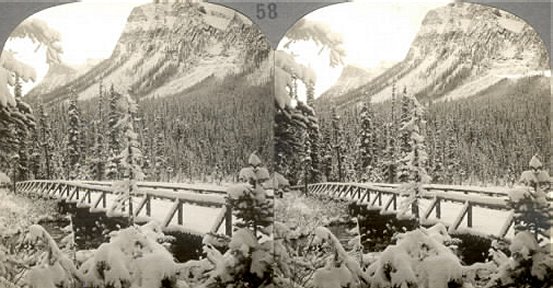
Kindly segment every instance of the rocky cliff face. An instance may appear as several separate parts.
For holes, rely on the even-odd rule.
[[[47,101],[57,99],[71,89],[75,90],[83,100],[97,96],[99,82],[109,85],[113,84],[118,91],[127,91],[139,97],[162,97],[176,94],[185,90],[210,77],[222,78],[228,75],[242,73],[256,73],[260,75],[268,74],[269,70],[266,64],[270,50],[268,43],[258,29],[248,20],[229,9],[205,3],[176,3],[172,4],[149,4],[135,8],[131,13],[125,28],[110,58],[102,62],[87,73],[50,93],[43,96]]]
[[[539,75],[544,75],[550,77],[548,53],[537,33],[523,20],[509,13],[483,5],[463,3],[453,3],[431,11],[427,14],[415,39],[405,59],[369,83],[344,96],[337,104],[345,105],[357,102],[364,93],[373,95],[373,101],[383,101],[390,98],[392,93],[392,82],[396,80],[398,88],[406,87],[409,93],[413,93],[420,99],[455,99],[474,95],[507,78],[518,78]]]

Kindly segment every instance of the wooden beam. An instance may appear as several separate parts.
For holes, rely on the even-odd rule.
[[[75,186],[73,190],[72,188],[72,193],[70,194],[69,190],[70,190],[68,185],[67,188],[66,187],[68,194],[69,194],[71,195],[68,198],[67,200],[72,200],[75,195],[77,191],[76,187]]]
[[[383,208],[380,210],[383,212],[389,211],[388,210],[392,203],[395,203],[395,200],[397,196],[396,194],[392,194],[391,196],[385,204]],[[394,207],[394,211],[395,210],[398,208]]]
[[[176,212],[177,211],[180,204],[180,202],[177,198],[177,200],[175,200],[169,212],[163,222],[163,227],[168,227]]]
[[[437,198],[436,196],[431,202],[427,209],[423,215],[424,220],[425,219],[428,219],[432,212],[436,206],[439,200],[438,196]]]
[[[513,225],[514,221],[514,215],[515,213],[513,209],[509,214],[499,233],[499,235],[501,238],[505,238],[511,226]]]
[[[371,207],[375,206],[376,202],[376,201],[380,201],[378,202],[381,203],[381,192],[377,192],[377,193],[376,197],[373,200],[370,205]],[[380,203],[379,208],[381,205]]]
[[[101,193],[99,198],[96,200],[92,206],[92,208],[97,208],[101,200],[102,202],[103,198],[104,200],[106,196],[105,192],[99,192]]]
[[[220,228],[225,219],[226,215],[227,207],[225,206],[224,205],[217,217],[210,231],[212,233],[216,234]]]
[[[134,211],[134,216],[137,217],[141,211],[146,205],[146,203],[150,201],[150,199],[149,195],[145,194],[144,196],[139,203],[137,208],[135,212]]]
[[[457,230],[462,222],[462,221],[470,208],[471,205],[470,204],[468,200],[464,205],[460,213],[454,222],[451,226],[449,230],[450,234],[451,233]]]

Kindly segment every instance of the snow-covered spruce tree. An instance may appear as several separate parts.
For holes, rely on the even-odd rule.
[[[294,130],[292,124],[292,107],[286,106],[281,109],[277,109],[275,116],[275,123],[274,127],[275,139],[275,165],[278,172],[286,177],[291,176],[291,163],[297,144],[297,139],[294,138]]]
[[[129,94],[124,94],[125,105],[122,105],[126,112],[121,120],[116,125],[123,133],[125,145],[119,157],[121,159],[120,166],[122,170],[123,180],[114,183],[114,191],[117,196],[113,204],[107,213],[113,213],[123,209],[123,207],[128,206],[129,220],[131,224],[134,224],[134,217],[132,203],[132,195],[138,192],[137,182],[144,180],[144,175],[142,171],[142,152],[139,147],[138,136],[134,130],[134,118],[137,112],[137,107],[136,103]]]
[[[18,142],[14,127],[29,128],[34,126],[34,119],[32,116],[30,107],[20,99],[16,100],[11,93],[9,87],[14,87],[16,84],[16,76],[24,82],[35,81],[36,74],[33,68],[17,60],[13,52],[9,50],[5,50],[0,56],[0,158],[9,159],[11,153],[17,153],[19,141]],[[27,19],[14,29],[9,37],[10,39],[21,38],[25,38],[30,39],[40,47],[46,47],[47,51],[46,56],[46,61],[48,64],[59,63],[59,56],[62,51],[59,45],[60,37],[58,33],[47,26],[45,22],[37,19]],[[1,165],[4,170],[10,161],[0,161]]]
[[[46,179],[53,179],[52,171],[53,159],[54,145],[52,137],[52,132],[48,118],[48,115],[44,108],[44,104],[41,102],[39,106],[38,114],[39,113],[38,129],[40,145],[42,147],[43,169],[43,174]]]
[[[320,134],[318,120],[316,117],[315,112],[310,106],[302,102],[298,102],[297,108],[304,117],[304,122],[306,126],[301,136],[303,149],[302,153],[303,160],[301,164],[305,176],[302,182],[307,183],[315,183],[320,181],[320,159],[319,155],[320,147]]]
[[[345,164],[346,157],[344,137],[342,128],[340,124],[340,117],[337,113],[336,108],[333,107],[332,112],[332,119],[333,141],[333,148],[335,153],[337,177],[337,182],[343,182],[345,178]]]
[[[154,173],[156,176],[156,181],[162,181],[163,172],[167,170],[167,160],[165,156],[165,152],[163,128],[163,121],[159,115],[155,118],[156,124],[157,132],[154,139],[154,153],[153,157],[154,161]]]
[[[431,161],[432,176],[434,183],[447,183],[445,179],[444,154],[444,149],[442,133],[442,126],[441,122],[437,122],[435,126],[435,133],[433,136],[433,145],[431,155],[432,153],[432,163]]]
[[[15,132],[17,146],[16,147],[19,158],[17,165],[17,175],[15,180],[20,181],[24,181],[29,178],[30,170],[29,165],[30,167],[29,144],[29,139],[30,131],[35,128],[34,123],[34,117],[33,119],[33,126],[28,127],[28,126],[19,124],[13,125],[12,128]],[[27,104],[22,101],[22,97],[21,84],[20,77],[16,74],[15,80],[14,91],[14,95],[16,103],[16,107],[20,112],[31,115],[32,118],[32,110]]]
[[[321,150],[321,172],[324,177],[323,181],[329,182],[332,178],[332,159],[333,151],[331,142],[332,138],[330,135],[330,129],[323,129],[323,138]]]
[[[306,102],[307,106],[311,108],[308,112],[307,116],[309,120],[308,131],[308,137],[310,144],[311,172],[310,179],[311,183],[316,183],[322,181],[321,168],[321,158],[320,154],[321,150],[321,134],[320,130],[319,121],[316,114],[314,104],[315,101],[314,96],[314,88],[315,84],[311,81],[307,86],[307,98]]]
[[[81,128],[80,111],[77,105],[77,96],[72,90],[68,109],[68,113],[69,119],[67,136],[68,138],[68,145],[67,150],[69,161],[70,172],[69,179],[77,179],[78,168],[81,166]]]
[[[120,155],[121,147],[120,143],[121,135],[120,127],[118,125],[122,117],[121,104],[119,103],[123,102],[122,95],[116,92],[113,85],[112,85],[110,89],[109,97],[108,128],[108,150],[109,156],[107,167],[107,179],[111,180],[118,179],[120,175],[119,174]]]
[[[228,203],[237,219],[236,227],[251,229],[257,239],[258,231],[267,235],[271,233],[267,228],[272,224],[273,218],[273,201],[267,197],[267,193],[263,185],[270,178],[268,170],[263,166],[261,161],[255,153],[252,153],[248,160],[249,167],[243,168],[239,174],[239,179],[244,183],[233,186],[229,189],[227,199]]]
[[[300,122],[291,123],[294,113],[293,100],[297,100],[297,92],[295,88],[299,79],[308,90],[308,94],[313,92],[312,85],[316,80],[316,75],[312,69],[298,63],[292,54],[282,50],[275,51],[275,104],[277,113],[275,115],[275,156],[278,172],[286,177],[293,184],[297,183],[295,173],[289,168],[300,165],[290,165],[296,158],[293,149],[302,147],[301,143],[297,143],[297,139],[294,139],[294,124],[300,124]],[[301,41],[312,41],[321,47],[321,51],[328,50],[329,54],[329,63],[332,68],[340,64],[345,54],[340,35],[334,33],[326,27],[315,22],[300,20],[289,31],[286,36],[288,41],[283,48],[288,50],[289,46]],[[315,153],[312,149],[311,153]],[[299,133],[297,129],[295,132]]]
[[[412,115],[413,97],[407,94],[407,89],[405,86],[401,98],[401,110],[399,128],[399,152],[397,178],[400,183],[405,183],[409,181],[410,170],[406,161],[406,155],[410,152],[412,147],[410,143],[411,139],[411,130],[402,129],[412,120]]]
[[[106,173],[106,163],[107,159],[104,134],[105,130],[104,120],[103,119],[104,115],[103,110],[104,112],[105,91],[104,93],[102,82],[100,82],[99,89],[98,112],[97,116],[97,120],[93,122],[94,138],[94,142],[93,151],[96,153],[92,156],[91,163],[91,172],[93,180],[101,181],[105,179]]]
[[[454,125],[453,121],[449,120],[446,125],[446,138],[444,150],[445,173],[445,178],[450,184],[454,184],[455,182],[456,175],[459,175],[459,171],[460,167],[459,158],[457,149],[458,143]]]
[[[391,108],[391,117],[390,122],[384,125],[385,147],[383,153],[383,159],[382,163],[381,172],[383,179],[389,183],[395,183],[397,176],[397,163],[396,154],[397,149],[396,145],[397,129],[395,114],[396,98],[396,84],[394,80],[392,83]]]
[[[0,121],[9,121],[14,120],[11,115],[12,109],[18,105],[11,93],[9,87],[15,86],[15,75],[17,75],[25,82],[34,81],[36,77],[36,73],[34,69],[28,65],[17,60],[13,51],[8,50],[4,50],[0,58]],[[27,19],[14,29],[8,39],[25,38],[30,39],[40,47],[47,48],[46,59],[47,64],[59,63],[62,50],[59,44],[61,38],[59,33],[49,27],[44,21],[37,19]]]
[[[363,104],[359,117],[360,117],[361,127],[358,137],[359,137],[359,144],[358,150],[359,158],[358,158],[361,175],[361,180],[365,182],[370,180],[374,180],[373,176],[376,162],[375,155],[374,138],[375,138],[373,121],[373,117],[371,107],[370,98]]]
[[[29,132],[31,133],[30,138],[30,145],[28,153],[30,157],[29,162],[29,172],[33,179],[38,179],[43,178],[41,171],[41,153],[40,143],[38,139],[37,129],[33,129]]]
[[[407,180],[403,180],[402,184],[399,188],[402,193],[408,196],[401,204],[399,211],[398,216],[404,216],[410,208],[412,214],[415,219],[420,220],[418,201],[424,192],[423,185],[429,183],[431,179],[427,173],[426,168],[426,162],[428,157],[425,145],[425,138],[421,133],[421,127],[425,124],[424,115],[424,109],[415,97],[411,95],[403,97],[409,97],[412,104],[409,120],[404,123],[400,130],[404,134],[409,135],[409,148],[401,162],[404,166],[403,169]]]

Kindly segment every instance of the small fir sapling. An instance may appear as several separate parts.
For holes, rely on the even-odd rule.
[[[272,239],[272,231],[271,227],[273,220],[272,200],[268,199],[263,183],[269,180],[269,173],[262,165],[261,160],[253,153],[248,159],[249,167],[242,169],[239,174],[239,178],[243,183],[229,187],[227,196],[228,206],[232,209],[237,220],[237,228],[227,245],[228,249],[224,254],[215,248],[212,235],[208,235],[204,240],[204,251],[206,258],[201,260],[188,262],[181,266],[181,274],[192,275],[188,282],[197,287],[272,287],[273,278],[274,252],[275,243]]]
[[[528,231],[534,234],[534,238],[538,239],[539,234],[547,234],[551,226],[552,216],[550,211],[551,207],[547,200],[547,194],[550,188],[550,178],[547,172],[542,169],[542,164],[538,157],[534,155],[529,164],[531,170],[523,172],[519,181],[524,186],[515,188],[510,191],[509,195],[508,206],[514,210],[514,222],[516,231]]]
[[[259,236],[258,231],[268,235],[270,232],[267,228],[272,224],[273,218],[273,205],[272,200],[268,199],[267,192],[262,184],[270,179],[268,170],[262,166],[262,162],[256,154],[252,153],[248,159],[249,167],[243,168],[239,174],[239,178],[243,183],[232,186],[229,188],[227,197],[228,205],[233,209],[233,213],[238,220],[236,226],[240,228],[246,228],[251,229],[256,237]]]
[[[547,193],[550,188],[550,179],[548,173],[542,169],[542,165],[536,155],[530,161],[531,170],[523,172],[519,182],[527,186],[513,188],[509,194],[508,205],[514,210],[515,236],[509,247],[510,258],[500,251],[493,251],[495,258],[501,261],[496,261],[498,268],[485,288],[508,287],[520,287],[527,288],[534,287],[553,287],[553,278],[550,277],[553,272],[553,259],[551,241],[541,244],[541,235],[550,235],[552,217],[550,204],[547,200]]]

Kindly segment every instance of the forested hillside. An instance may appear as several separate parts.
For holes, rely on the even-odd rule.
[[[422,129],[426,139],[426,144],[429,157],[427,168],[435,183],[506,184],[510,184],[517,180],[518,175],[527,168],[528,159],[537,153],[545,162],[545,167],[552,167],[550,145],[551,133],[550,129],[551,105],[549,78],[537,76],[515,80],[506,79],[472,97],[453,101],[426,102],[426,124]],[[338,121],[329,109],[317,110],[322,120],[323,134],[332,143],[327,156],[333,159],[331,179],[337,179],[336,138],[334,134],[333,119],[339,123],[344,135],[343,146],[345,156],[348,160],[343,168],[345,176],[350,180],[361,179],[355,172],[355,159],[359,159],[358,151],[362,117],[360,116],[362,108],[357,105],[337,111]],[[387,179],[386,174],[388,163],[393,162],[389,154],[391,137],[399,149],[398,139],[400,123],[402,116],[401,100],[404,87],[409,94],[409,88],[399,85],[394,106],[394,125],[392,125],[392,101],[373,104],[371,108],[374,131],[374,150],[378,168],[373,180]]]
[[[135,119],[135,125],[142,152],[144,156],[142,167],[146,175],[146,180],[161,181],[177,180],[181,181],[198,180],[213,180],[225,177],[234,177],[248,155],[255,151],[265,159],[272,159],[272,122],[273,108],[270,97],[272,82],[253,86],[247,83],[244,75],[234,75],[221,80],[211,77],[181,93],[159,99],[145,99],[138,102],[138,112]],[[112,141],[114,115],[110,106],[113,94],[119,94],[117,90],[111,91],[108,82],[102,86],[101,97],[78,103],[80,128],[77,134],[81,142],[79,146],[81,156],[79,176],[86,179],[104,180],[111,178],[107,173],[109,162],[108,153]],[[49,111],[49,117],[36,115],[37,119],[45,118],[51,128],[50,150],[52,161],[50,178],[70,178],[70,172],[66,164],[69,145],[68,132],[71,128],[69,106],[66,102],[36,109]],[[28,177],[46,178],[44,149],[30,147],[29,154],[34,155],[38,163],[29,165],[43,167],[36,172],[29,171]],[[42,126],[42,122],[37,128],[38,138],[49,136],[40,134],[49,129]]]

